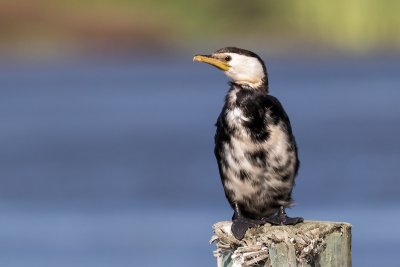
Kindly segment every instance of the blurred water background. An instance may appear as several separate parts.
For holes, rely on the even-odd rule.
[[[230,219],[232,213],[224,197],[213,153],[214,124],[221,108],[228,85],[223,74],[211,67],[191,62],[193,54],[210,52],[227,45],[234,45],[255,51],[265,57],[270,76],[271,93],[280,99],[290,116],[299,147],[302,164],[294,193],[297,204],[288,214],[318,220],[345,221],[353,224],[353,266],[396,266],[400,240],[399,217],[400,107],[400,91],[399,16],[394,12],[400,5],[393,1],[339,1],[322,3],[289,1],[284,4],[261,1],[227,1],[190,3],[153,1],[143,3],[136,1],[24,1],[0,2],[0,266],[14,267],[31,266],[216,266],[212,253],[214,246],[209,244],[212,223]]]

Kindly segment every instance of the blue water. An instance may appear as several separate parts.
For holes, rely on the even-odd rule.
[[[131,58],[123,60],[73,60],[66,62],[0,63],[0,266],[16,267],[25,266],[216,266],[212,253],[214,246],[209,244],[212,223],[229,219],[232,213],[223,195],[213,154],[214,123],[222,106],[227,84],[223,74],[205,65],[192,63],[190,55],[183,55],[179,61],[168,58]],[[353,266],[394,266],[397,262],[397,250],[400,245],[399,208],[400,118],[400,58],[382,56],[366,58],[329,57],[325,58],[273,58],[269,60],[271,93],[280,99],[290,116],[299,147],[302,164],[294,194],[297,205],[288,213],[311,219],[349,222],[353,224]]]

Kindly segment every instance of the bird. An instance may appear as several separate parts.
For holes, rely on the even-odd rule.
[[[215,145],[214,153],[217,161],[219,172],[225,195],[234,212],[232,219],[231,231],[235,237],[240,240],[244,238],[246,231],[250,228],[269,223],[273,225],[291,225],[303,222],[303,218],[299,217],[292,218],[287,216],[285,208],[293,206],[292,192],[299,167],[298,149],[289,118],[282,105],[277,98],[269,94],[268,72],[264,62],[261,57],[251,51],[235,47],[224,47],[209,55],[196,54],[192,61],[207,63],[224,72],[230,79],[229,86],[222,110],[216,122]]]

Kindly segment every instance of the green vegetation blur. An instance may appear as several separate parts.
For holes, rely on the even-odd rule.
[[[97,53],[109,50],[132,52],[146,50],[153,50],[209,46],[227,44],[238,45],[251,44],[262,47],[313,50],[317,47],[322,49],[346,51],[353,53],[367,53],[375,51],[387,51],[396,52],[400,51],[400,1],[392,0],[337,0],[333,1],[295,0],[278,1],[266,0],[218,0],[187,1],[179,0],[151,0],[147,1],[129,0],[95,0],[89,1],[67,0],[8,0],[0,2],[0,54],[14,53],[19,54],[55,54],[82,51]]]

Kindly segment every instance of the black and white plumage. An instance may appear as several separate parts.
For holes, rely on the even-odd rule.
[[[284,208],[292,204],[292,191],[299,166],[297,148],[289,119],[279,100],[269,94],[267,69],[261,58],[253,52],[233,47],[225,47],[210,55],[196,55],[193,60],[210,64],[224,71],[227,76],[231,78],[230,87],[226,97],[224,106],[218,118],[216,125],[217,129],[215,137],[215,153],[225,194],[235,213],[233,219],[232,231],[239,240],[243,237],[247,228],[268,222],[274,224],[294,224],[302,221],[302,218],[287,218]]]

